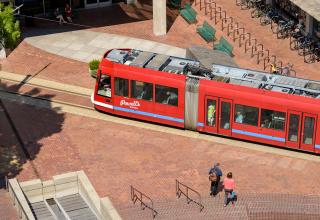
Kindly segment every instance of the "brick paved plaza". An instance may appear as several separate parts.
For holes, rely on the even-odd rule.
[[[153,198],[175,199],[175,178],[180,180],[207,196],[209,188],[207,172],[214,162],[220,162],[224,174],[233,171],[239,194],[244,193],[281,193],[303,195],[320,195],[319,183],[320,179],[320,160],[313,155],[308,155],[301,159],[291,155],[304,153],[291,152],[287,157],[278,153],[279,148],[266,153],[263,149],[272,147],[258,144],[258,150],[246,148],[247,142],[221,143],[192,136],[182,135],[185,131],[178,129],[174,133],[165,131],[171,129],[160,125],[158,131],[150,129],[148,123],[144,127],[140,127],[82,116],[81,112],[67,113],[48,104],[44,108],[1,99],[8,112],[24,144],[33,159],[27,161],[9,122],[0,106],[0,168],[0,174],[8,173],[22,181],[39,177],[45,181],[55,175],[71,171],[84,170],[101,198],[108,195],[117,208],[126,207],[130,202],[129,186],[133,185]],[[195,45],[212,48],[212,44],[207,44],[196,32],[196,25],[189,25],[179,16],[177,11],[172,9],[168,10],[169,28],[167,36],[155,37],[152,33],[152,7],[150,1],[140,1],[135,7],[122,4],[108,8],[95,9],[82,12],[84,16],[96,15],[101,17],[100,22],[92,23],[79,19],[79,22],[92,26],[91,31],[111,33],[155,41],[183,48]],[[46,52],[23,41],[6,60],[1,60],[2,70],[22,75],[32,75],[36,78],[92,89],[96,81],[88,75],[87,64]],[[216,0],[227,12],[227,13],[241,23],[262,43],[285,62],[293,63],[299,77],[320,80],[319,63],[305,64],[297,52],[290,50],[288,39],[278,41],[269,28],[260,26],[258,20],[250,19],[250,12],[246,10],[241,11],[234,1]],[[1,82],[1,87],[6,90],[59,101],[69,102],[90,107],[89,100],[82,97],[74,101],[74,96],[47,89],[25,85],[21,87],[9,82]],[[234,59],[240,67],[263,70],[262,64],[257,65],[254,58],[250,58],[236,42],[234,46]],[[200,14],[199,23],[209,19],[196,7]],[[1,206],[8,199],[3,197],[0,200],[0,214],[5,211]],[[121,12],[121,18],[116,22],[111,18]],[[227,34],[222,32],[217,23],[218,37]],[[34,29],[25,29],[26,33],[33,33]],[[62,27],[65,32],[68,27]]]

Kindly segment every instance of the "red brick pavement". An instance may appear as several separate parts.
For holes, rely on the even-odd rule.
[[[176,178],[192,186],[203,194],[207,194],[209,186],[207,176],[208,168],[216,161],[221,162],[224,173],[228,171],[233,171],[237,184],[237,191],[242,192],[288,193],[295,194],[315,194],[320,195],[318,184],[320,180],[320,174],[313,171],[320,169],[319,163],[240,148],[197,139],[143,129],[110,122],[97,120],[65,113],[57,113],[51,110],[34,108],[29,106],[5,101],[6,105],[24,142],[35,157],[33,162],[42,179],[48,179],[52,176],[65,172],[84,169],[100,196],[108,196],[117,204],[126,204],[129,200],[129,185],[132,184],[154,198],[161,197],[174,197],[175,183]],[[18,177],[21,181],[33,178],[31,166],[23,168]]]
[[[89,88],[93,88],[96,80],[89,76],[88,69],[88,64],[56,55],[46,52],[34,47],[23,41],[9,56],[7,59],[0,61],[2,65],[2,70],[19,74],[26,75],[30,74],[39,78],[58,82],[63,83]]]
[[[78,16],[81,18],[89,16],[100,16],[99,19],[91,19],[100,21],[96,24],[90,24],[97,27],[90,30],[124,35],[156,41],[184,48],[194,45],[198,45],[212,49],[212,43],[206,43],[196,32],[196,25],[190,25],[180,16],[177,17],[177,10],[168,9],[168,19],[170,24],[167,36],[153,36],[152,28],[151,3],[146,0],[134,7],[123,4],[119,6],[107,8],[84,11],[84,16]],[[34,75],[46,66],[48,66],[38,74],[37,77],[70,84],[81,86],[88,88],[93,88],[94,83],[94,79],[88,77],[87,68],[87,64],[48,53],[33,47],[23,41],[14,52],[4,61],[2,61],[2,68],[7,71],[26,75],[30,74]],[[252,19],[248,10],[240,10],[233,1],[216,1],[227,11],[227,15],[233,17],[241,24],[245,24],[246,30],[252,33],[254,38],[264,44],[265,48],[269,48],[272,54],[276,54],[282,61],[294,63],[298,76],[315,79],[320,79],[320,75],[316,71],[319,66],[319,63],[311,64],[304,64],[302,57],[298,56],[296,51],[290,51],[288,39],[282,40],[275,39],[275,36],[271,32],[269,26],[263,27],[260,25],[257,19]],[[256,66],[256,58],[250,59],[250,55],[244,53],[244,49],[238,47],[237,40],[234,46],[235,61],[242,67],[262,70],[262,64]],[[203,10],[198,16],[199,24],[208,19]],[[216,25],[218,39],[222,35],[226,36],[226,33],[221,33],[221,22]],[[118,21],[110,19],[110,16],[115,18],[115,14],[119,17]],[[195,8],[199,11],[199,5]],[[79,22],[85,22],[80,19]],[[228,40],[232,43],[232,39]]]
[[[6,190],[2,189],[0,189],[0,220],[15,220],[19,219],[16,211],[13,205],[12,206],[12,201],[10,197],[8,192]]]

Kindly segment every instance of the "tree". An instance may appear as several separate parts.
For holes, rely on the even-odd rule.
[[[0,43],[2,47],[7,48],[13,49],[16,46],[21,35],[19,21],[15,21],[14,15],[14,11],[12,5],[6,6],[4,6],[1,2],[0,5]]]

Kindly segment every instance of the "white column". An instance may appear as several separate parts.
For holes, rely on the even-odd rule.
[[[153,0],[153,32],[156,36],[165,35],[166,35],[167,29],[166,9],[166,0]]]
[[[306,18],[305,29],[306,33],[313,34],[313,17],[308,14],[306,14]]]

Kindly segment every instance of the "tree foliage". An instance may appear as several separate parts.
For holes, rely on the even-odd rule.
[[[7,6],[4,6],[4,5],[0,3],[0,43],[2,47],[9,48],[13,49],[16,46],[21,35],[19,21],[15,21],[13,9],[11,5]]]

